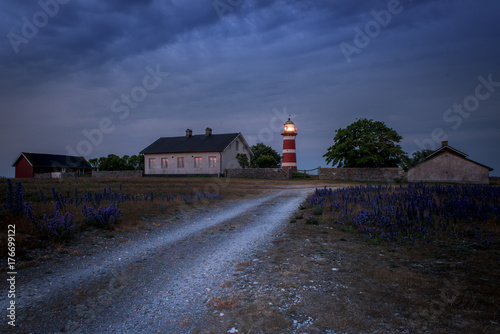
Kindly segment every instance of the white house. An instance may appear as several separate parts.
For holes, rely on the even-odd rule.
[[[159,176],[170,175],[177,176],[200,175],[220,176],[228,169],[237,168],[241,168],[235,156],[239,153],[246,154],[249,160],[252,155],[251,149],[244,138],[241,133],[220,134],[212,135],[212,129],[207,128],[204,135],[194,135],[191,129],[186,130],[186,136],[178,137],[162,137],[140,152],[144,157],[144,174],[147,176]]]

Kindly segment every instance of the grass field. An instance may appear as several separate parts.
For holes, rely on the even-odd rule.
[[[217,333],[219,328],[236,328],[241,332],[373,333],[461,333],[496,333],[500,322],[500,231],[498,187],[416,185],[400,187],[353,185],[349,188],[334,190],[320,188],[304,203],[291,219],[288,231],[270,247],[255,256],[256,260],[238,264],[235,268],[237,274],[222,285],[223,290],[211,305],[217,311],[201,332]]]
[[[20,201],[17,180],[12,180],[12,189],[8,191],[7,180],[0,180],[1,254],[7,254],[7,225],[16,225],[16,255],[20,261],[29,249],[43,248],[50,252],[68,252],[64,245],[82,242],[78,235],[91,231],[106,236],[116,233],[131,233],[144,227],[149,220],[167,217],[181,210],[199,209],[211,202],[235,200],[263,193],[267,190],[305,185],[318,189],[292,216],[287,233],[272,246],[256,256],[260,261],[239,264],[235,269],[242,279],[236,276],[221,286],[226,292],[208,302],[210,306],[219,311],[206,327],[215,333],[225,324],[230,330],[237,322],[241,331],[292,331],[314,319],[310,332],[324,332],[326,328],[350,333],[385,332],[407,332],[440,333],[459,332],[466,327],[470,333],[490,333],[500,324],[500,232],[498,187],[434,186],[373,186],[360,188],[356,182],[342,183],[307,180],[277,181],[237,179],[192,178],[156,178],[100,179],[82,178],[58,180],[22,180],[22,197]],[[68,211],[73,216],[71,233],[64,239],[39,231],[20,206],[29,202],[36,222],[49,221],[57,206],[62,220]],[[121,213],[116,222],[105,228],[87,225],[82,211],[83,206],[108,208],[115,201]],[[330,191],[328,187],[347,186],[344,190]],[[39,257],[30,259],[35,266]],[[74,255],[84,255],[76,249]]]
[[[45,179],[11,180],[10,190],[7,178],[0,181],[0,219],[1,223],[0,240],[0,254],[5,255],[7,251],[7,225],[15,225],[16,235],[16,254],[21,257],[28,249],[50,245],[58,246],[62,242],[70,241],[74,236],[83,230],[94,228],[85,223],[86,217],[82,212],[83,207],[92,208],[97,213],[98,207],[102,208],[102,213],[115,203],[119,212],[115,215],[118,219],[113,223],[103,227],[110,229],[131,231],[142,227],[145,219],[152,217],[164,217],[183,209],[204,205],[211,201],[230,200],[250,195],[262,190],[255,187],[251,181],[210,178],[137,178],[115,179],[75,178],[49,180]],[[32,217],[26,214],[27,202],[32,213]]]
[[[99,225],[110,230],[132,231],[143,227],[146,219],[156,217],[160,219],[182,210],[203,206],[210,202],[223,200],[228,201],[264,192],[269,187],[279,187],[290,184],[310,184],[308,180],[288,181],[254,180],[221,178],[194,178],[89,178],[0,180],[0,254],[5,255],[7,251],[7,225],[15,225],[16,233],[16,254],[21,257],[28,249],[51,246],[58,247],[61,243],[70,241],[82,231],[95,228],[88,225]],[[93,223],[87,214],[91,208],[95,218]],[[102,224],[98,220],[105,220],[110,217],[118,219],[110,219],[108,224]],[[31,217],[25,212],[29,205]],[[82,213],[85,204],[87,216]],[[116,204],[116,210],[111,209]]]

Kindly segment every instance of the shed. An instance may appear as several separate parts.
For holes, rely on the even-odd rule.
[[[66,176],[81,175],[88,175],[92,173],[92,168],[85,158],[81,157],[51,154],[31,153],[22,152],[12,165],[15,169],[15,178],[58,178]]]
[[[492,168],[479,163],[472,160],[468,159],[466,154],[454,148],[449,146],[447,141],[443,141],[442,146],[431,154],[422,162],[408,171],[408,182],[435,182],[458,183],[485,184],[489,184],[489,172],[493,170]]]

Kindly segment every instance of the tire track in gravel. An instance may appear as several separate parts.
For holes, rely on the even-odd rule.
[[[230,278],[237,262],[247,260],[254,250],[265,246],[280,229],[305,198],[307,191],[294,189],[293,193],[285,191],[276,191],[262,198],[242,200],[222,205],[222,211],[216,212],[212,209],[194,216],[191,222],[185,222],[122,246],[110,253],[102,253],[82,260],[63,269],[53,269],[54,274],[19,286],[18,311],[20,328],[28,332],[41,333],[151,333],[188,332],[196,323],[197,318],[207,310],[206,303],[216,292],[222,282]]]

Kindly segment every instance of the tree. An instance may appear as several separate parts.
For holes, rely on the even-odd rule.
[[[251,149],[253,153],[253,155],[251,159],[250,164],[252,167],[257,166],[256,162],[259,157],[264,156],[269,156],[273,158],[275,162],[273,166],[271,167],[265,167],[268,168],[277,168],[280,166],[282,157],[272,148],[262,143],[257,143],[251,147]],[[267,158],[263,160],[268,160]]]
[[[386,126],[383,122],[362,118],[349,125],[344,129],[338,129],[334,138],[334,145],[330,147],[325,155],[327,164],[332,163],[333,166],[338,165],[338,167],[373,167],[377,168],[386,167],[397,167],[403,163],[406,154],[398,144],[402,138],[396,131]]]
[[[257,168],[278,168],[279,166],[276,161],[276,160],[273,156],[267,155],[261,155],[256,159],[254,163]]]
[[[90,158],[89,162],[94,169],[101,171],[110,171],[133,170],[144,170],[144,159],[142,155],[135,155],[131,156],[125,155],[121,158],[118,156],[110,153],[107,157],[103,157],[91,159]]]
[[[144,156],[142,155],[133,155],[128,159],[127,168],[129,170],[144,170]]]
[[[99,164],[99,159],[97,158],[92,158],[94,159],[89,159],[88,161],[93,170],[98,170]]]
[[[124,160],[118,156],[114,154],[109,154],[106,158],[102,158],[102,163],[100,163],[101,170],[106,171],[117,171],[124,170],[125,164]]]
[[[236,156],[236,160],[237,160],[241,168],[248,168],[250,165],[249,160],[247,155],[242,153],[238,153]]]
[[[406,156],[404,160],[404,167],[405,171],[414,167],[425,160],[425,158],[435,151],[428,149],[421,149],[423,150],[413,152],[412,156],[411,158]]]

